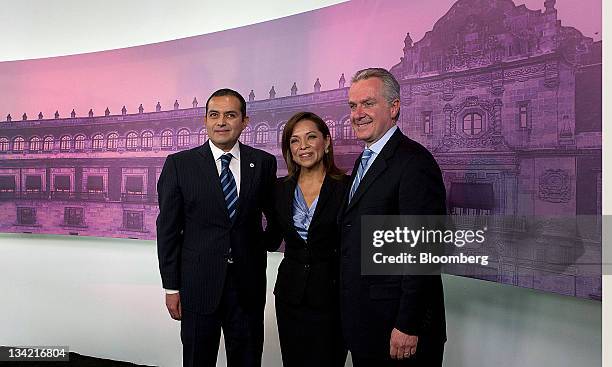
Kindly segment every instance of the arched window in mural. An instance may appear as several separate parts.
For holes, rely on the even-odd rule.
[[[98,133],[99,134],[95,134],[92,138],[92,149],[96,150],[100,150],[103,149],[104,145],[104,138],[102,134]]]
[[[472,112],[467,114],[463,118],[463,131],[466,135],[473,136],[477,135],[481,133],[483,128],[482,121],[482,116],[478,113]]]
[[[267,125],[265,124],[261,124],[256,127],[255,134],[255,144],[264,144],[268,142],[269,140],[269,129]]]
[[[251,144],[252,142],[252,131],[250,127],[251,126],[247,126],[242,132],[240,139],[240,141],[244,143],[245,144]]]
[[[85,148],[85,136],[83,135],[77,135],[75,138],[75,150],[84,150]]]
[[[54,142],[54,138],[51,136],[46,136],[44,139],[43,146],[43,150],[46,151],[51,151],[53,148]]]
[[[173,134],[171,130],[164,130],[161,135],[161,147],[164,148],[171,148],[173,144]]]
[[[126,139],[126,148],[130,150],[133,150],[137,148],[139,144],[138,143],[138,137],[137,133],[133,132],[131,132],[127,134]]]
[[[201,129],[198,134],[198,141],[199,145],[203,145],[206,142],[207,138],[207,131],[205,127]]]
[[[40,151],[42,147],[41,140],[38,136],[35,136],[30,139],[29,150],[32,151]]]
[[[190,144],[189,137],[190,139],[190,133],[188,129],[182,129],[178,131],[177,138],[177,143],[178,147],[188,147]]]
[[[116,133],[112,133],[108,135],[107,140],[107,149],[110,150],[116,150],[118,145],[118,134]]]
[[[336,125],[335,121],[329,119],[325,121],[330,133],[331,138],[333,141],[336,137]]]
[[[150,131],[146,131],[142,133],[142,147],[145,148],[152,148],[153,144],[153,133]]]
[[[344,123],[343,124],[343,137],[345,140],[349,140],[356,139],[356,138],[350,119],[346,119]]]
[[[277,141],[279,148],[282,144],[282,136],[284,128],[286,124],[287,123],[284,123],[280,124],[277,130]]]
[[[13,151],[23,151],[24,149],[25,141],[23,137],[19,136],[13,139]]]
[[[1,152],[5,152],[9,150],[9,139],[6,137],[0,137],[0,150]]]
[[[65,135],[60,138],[60,150],[63,151],[69,151],[71,148],[71,137],[67,135]]]

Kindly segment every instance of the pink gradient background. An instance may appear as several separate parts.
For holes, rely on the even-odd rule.
[[[323,90],[336,88],[340,74],[345,73],[348,80],[353,71],[370,66],[390,67],[399,62],[406,30],[416,43],[447,12],[456,0],[407,1],[403,0],[371,1],[357,0],[323,9],[241,28],[168,42],[117,50],[54,58],[0,63],[0,121],[10,113],[14,121],[20,120],[24,111],[32,121],[41,112],[50,119],[57,109],[62,117],[68,117],[73,107],[78,116],[86,116],[91,107],[100,116],[108,105],[112,114],[120,114],[121,106],[126,105],[129,113],[136,113],[141,102],[146,111],[154,111],[159,100],[164,111],[170,109],[177,98],[182,108],[189,107],[195,95],[202,104],[209,93],[221,87],[235,88],[246,96],[253,88],[257,100],[267,99],[271,85],[275,86],[277,97],[288,95],[293,82],[297,82],[300,94],[312,91],[315,79],[319,77]],[[586,36],[601,40],[601,0],[557,0],[556,7],[563,25],[576,27]],[[544,0],[530,0],[523,2],[530,10],[544,10]],[[379,28],[377,35],[368,30]],[[380,16],[367,16],[374,11]]]

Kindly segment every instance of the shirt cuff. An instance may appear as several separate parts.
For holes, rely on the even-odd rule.
[[[168,294],[176,294],[180,292],[177,290],[165,289],[165,293]]]

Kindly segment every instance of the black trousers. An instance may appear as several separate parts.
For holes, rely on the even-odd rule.
[[[276,313],[283,367],[344,367],[347,353],[343,343],[338,302],[331,302],[327,308],[315,307],[306,304],[294,305],[283,302],[277,295],[275,299]]]
[[[205,315],[187,310],[183,310],[181,324],[181,338],[183,345],[183,367],[212,367],[216,366],[221,330],[223,330],[228,367],[260,367],[263,348],[264,327],[263,320],[263,307],[260,312],[247,311],[240,305],[235,281],[234,270],[230,264],[220,305],[214,313]]]
[[[353,367],[441,367],[442,365],[444,349],[444,343],[440,342],[431,342],[427,341],[423,343],[419,340],[416,354],[408,358],[401,360],[394,360],[389,357],[383,359],[379,358],[364,357],[359,355],[359,351],[351,351],[351,356],[353,364]]]

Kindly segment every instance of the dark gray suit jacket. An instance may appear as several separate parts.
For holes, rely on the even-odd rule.
[[[276,159],[269,153],[240,144],[240,189],[236,216],[230,221],[218,173],[210,147],[207,141],[203,146],[173,154],[167,157],[157,185],[158,189],[160,214],[157,219],[157,242],[159,265],[163,287],[167,289],[179,289],[181,298],[181,304],[184,309],[205,314],[213,313],[218,307],[222,293],[228,265],[227,259],[231,249],[237,281],[240,303],[247,309],[259,312],[265,305],[266,269],[266,241],[262,225],[262,212],[271,213],[271,199],[276,178]]]
[[[440,169],[432,156],[424,147],[408,138],[398,129],[391,137],[363,178],[352,200],[348,203],[348,191],[341,209],[339,219],[341,234],[341,306],[343,333],[348,347],[352,353],[374,358],[387,358],[389,354],[389,342],[393,327],[407,334],[419,336],[419,343],[442,343],[446,340],[444,303],[442,283],[439,275],[415,275],[361,276],[360,247],[361,215],[442,215],[446,214],[445,191]],[[359,157],[354,167],[352,180],[356,174]]]

